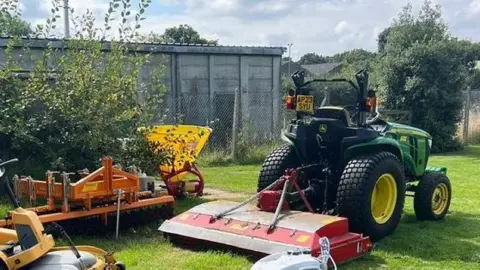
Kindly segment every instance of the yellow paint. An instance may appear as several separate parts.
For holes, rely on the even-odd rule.
[[[85,183],[84,188],[83,186],[82,192],[89,192],[96,191],[98,188],[98,183],[94,182],[95,183]]]
[[[313,95],[297,95],[296,110],[298,112],[304,112],[313,113],[314,106],[314,102]]]
[[[440,183],[436,188],[432,197],[432,202],[431,200],[432,208],[432,209],[435,215],[441,215],[445,210],[448,204],[448,198],[449,192],[447,187],[444,183]]]
[[[407,137],[405,136],[401,136],[400,139],[401,142],[407,142]]]
[[[371,210],[374,220],[379,224],[383,224],[390,220],[394,212],[397,200],[397,188],[395,178],[390,174],[383,174],[378,178],[373,190],[372,194],[371,203]]]
[[[335,222],[339,220],[340,220],[340,218],[333,216],[324,216],[326,217],[322,217],[322,223],[323,225],[327,225]]]
[[[22,208],[18,208],[11,212],[12,216],[12,223],[15,225],[25,225],[30,227],[38,243],[30,249],[17,253],[9,257],[6,262],[8,269],[18,269],[36,260],[45,254],[54,247],[54,241],[52,235],[43,234],[44,228],[37,215],[32,211],[28,211]]]
[[[189,214],[184,214],[180,216],[179,219],[183,220],[187,220],[190,216]]]
[[[44,227],[40,220],[35,212],[21,208],[18,208],[10,212],[12,220],[12,224],[15,226],[22,225],[30,227],[37,244],[28,249],[20,251],[8,257],[4,254],[0,252],[0,260],[4,262],[8,269],[19,269],[37,260],[49,252],[60,250],[70,250],[70,247],[54,247],[55,243],[52,235],[44,233]],[[92,253],[97,259],[94,265],[90,269],[107,269],[107,265],[107,263],[115,263],[115,260],[113,256],[105,251],[94,247],[86,246],[76,246],[79,251],[84,251]],[[0,239],[4,241],[12,240],[16,242],[18,237],[14,229],[0,228]],[[112,268],[108,268],[109,269],[117,269],[112,265],[108,265]]]
[[[208,127],[189,125],[158,125],[148,132],[147,139],[151,142],[158,143],[157,150],[171,152],[175,161],[175,164],[165,163],[159,167],[163,174],[181,170],[187,163],[194,164],[198,156],[206,144],[212,131],[212,129]],[[169,179],[172,183],[176,184],[184,180],[189,173],[188,172],[184,172],[174,175]]]
[[[234,224],[230,226],[231,229],[244,231],[244,230],[248,229],[248,226],[243,226],[239,224]]]
[[[303,243],[307,242],[310,238],[310,236],[306,235],[302,235],[300,236],[295,240],[298,242]]]

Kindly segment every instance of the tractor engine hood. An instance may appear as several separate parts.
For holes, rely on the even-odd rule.
[[[429,144],[429,148],[431,148],[432,144],[432,136],[427,132],[421,129],[406,125],[398,123],[393,123],[389,122],[387,127],[386,130],[387,133],[398,134],[404,134],[418,136],[427,138]]]

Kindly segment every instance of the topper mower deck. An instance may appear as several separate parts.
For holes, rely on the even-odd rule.
[[[271,254],[298,249],[308,249],[313,256],[319,256],[321,252],[320,241],[321,237],[328,237],[330,242],[331,254],[336,263],[342,263],[364,255],[372,250],[372,244],[368,237],[355,233],[349,232],[348,222],[346,218],[312,213],[313,209],[309,212],[290,210],[286,199],[287,193],[287,187],[291,186],[300,193],[305,204],[309,205],[296,181],[297,177],[294,170],[290,170],[282,177],[263,190],[241,203],[225,201],[215,201],[199,205],[163,223],[159,229],[163,234],[178,236],[184,239],[200,240],[212,243],[218,243],[260,255]],[[258,198],[258,206],[249,204]]]
[[[164,192],[156,190],[152,184],[148,190],[140,190],[140,180],[138,176],[115,168],[110,157],[104,157],[102,167],[91,173],[85,170],[78,173],[80,179],[72,184],[71,173],[63,173],[48,171],[45,176],[45,180],[34,180],[30,177],[22,177],[14,176],[13,180],[14,192],[18,198],[24,197],[28,200],[29,206],[28,210],[34,211],[42,223],[70,220],[98,216],[107,224],[108,215],[114,213],[118,215],[122,212],[150,207],[165,206],[173,209],[174,198]],[[10,218],[0,222],[0,227],[7,227],[11,225]],[[36,206],[37,199],[46,199],[46,205]],[[56,182],[55,176],[60,176],[61,182]]]

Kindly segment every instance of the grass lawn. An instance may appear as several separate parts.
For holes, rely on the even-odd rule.
[[[365,257],[340,267],[339,269],[468,269],[480,269],[480,190],[478,186],[480,171],[480,146],[467,148],[464,152],[432,157],[430,164],[448,167],[448,174],[452,182],[453,196],[450,213],[443,222],[419,222],[415,219],[411,198],[407,198],[404,215],[401,224],[393,235],[380,242],[373,253]],[[156,231],[160,222],[122,230],[120,239],[114,240],[114,233],[91,236],[73,236],[73,240],[78,244],[88,244],[115,251],[117,259],[124,261],[129,269],[249,269],[253,263],[246,256],[230,253],[226,250],[207,251],[201,247],[178,247],[169,243]],[[228,166],[225,167],[202,168],[206,177],[207,186],[227,190],[253,193],[256,189],[256,181],[260,166]],[[176,213],[181,212],[204,200],[186,200],[177,202]],[[1,208],[4,212],[6,207]]]

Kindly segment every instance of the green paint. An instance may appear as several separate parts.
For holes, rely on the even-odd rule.
[[[319,132],[324,134],[325,132],[326,134],[327,130],[328,126],[325,124],[321,124],[319,128]]]

